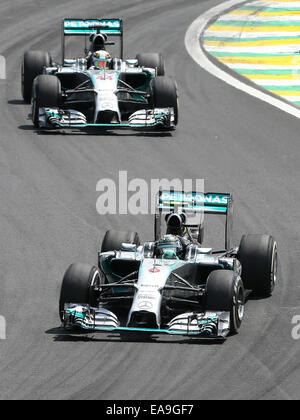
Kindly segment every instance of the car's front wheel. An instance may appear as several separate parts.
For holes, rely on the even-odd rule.
[[[75,263],[69,267],[64,276],[61,288],[59,303],[59,315],[61,320],[63,321],[64,305],[68,303],[88,304],[91,306],[97,306],[97,299],[93,287],[101,282],[101,277],[98,268],[82,263]]]
[[[277,280],[277,265],[278,261],[277,254],[277,244],[273,237],[269,235],[249,234],[243,236],[241,240],[237,256],[242,266],[242,277],[245,288],[251,290],[254,295],[261,297],[269,297],[272,293],[275,287]]]
[[[61,85],[60,81],[56,76],[48,75],[40,75],[35,78],[33,86],[32,105],[32,120],[36,128],[39,128],[39,109],[43,107],[52,108],[58,108],[60,104],[61,96]]]
[[[245,296],[243,283],[240,277],[230,270],[213,270],[208,277],[206,287],[206,311],[222,311],[230,313],[230,331],[234,333],[237,332],[241,325],[243,319],[244,313]]]
[[[174,108],[174,122],[176,126],[178,123],[178,114],[179,110],[177,86],[175,81],[168,77],[159,76],[152,80],[151,87],[152,87],[153,103],[155,108]]]

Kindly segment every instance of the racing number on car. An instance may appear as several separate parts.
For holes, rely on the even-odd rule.
[[[104,75],[100,74],[102,75],[97,75],[96,79],[99,80],[108,80],[112,81],[113,79],[113,75],[109,75],[111,74],[107,75],[103,74]]]
[[[156,268],[153,268],[149,270],[149,272],[155,274],[160,272],[160,270]]]

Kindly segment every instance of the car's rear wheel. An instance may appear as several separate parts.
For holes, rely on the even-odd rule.
[[[206,311],[219,311],[230,312],[230,332],[237,332],[241,325],[244,314],[245,297],[243,284],[241,278],[232,271],[230,270],[213,270],[208,277],[206,287]]]
[[[260,297],[269,297],[272,293],[275,287],[277,280],[277,265],[278,261],[277,254],[277,244],[273,237],[269,235],[249,234],[243,236],[241,240],[237,256],[242,266],[242,279],[246,289],[252,290],[253,294]]]
[[[138,246],[140,245],[140,241],[138,233],[134,232],[126,231],[120,231],[111,230],[107,231],[104,237],[101,248],[101,252],[117,251],[122,249],[122,243],[134,244]]]
[[[38,75],[34,81],[33,89],[32,104],[32,119],[35,127],[38,128],[39,126],[39,108],[43,107],[52,108],[58,108],[60,104],[61,96],[61,85],[60,81],[56,76],[48,75]]]
[[[88,304],[91,306],[97,306],[97,299],[95,294],[93,291],[93,287],[101,282],[101,277],[98,268],[82,263],[75,263],[69,267],[64,276],[61,289],[59,304],[59,311],[60,319],[63,321],[64,304],[69,303]]]
[[[138,61],[138,65],[141,67],[156,68],[157,70],[157,76],[164,76],[165,72],[165,61],[161,53],[143,53],[141,54],[137,54],[136,58]]]
[[[52,60],[51,56],[49,52],[39,51],[27,51],[24,55],[22,64],[21,77],[21,86],[22,94],[23,98],[26,103],[30,103],[31,99],[32,93],[33,82],[35,78],[43,73],[44,67],[50,67],[52,64]]]
[[[178,111],[179,107],[178,102],[178,95],[176,82],[169,77],[165,77],[159,76],[152,80],[151,84],[153,97],[153,103],[154,107],[159,108],[174,108],[174,120],[176,126],[178,123]]]

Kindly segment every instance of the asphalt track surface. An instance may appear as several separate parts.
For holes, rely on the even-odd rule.
[[[8,78],[0,83],[0,222],[1,230],[0,253],[0,313],[7,319],[7,339],[0,342],[0,399],[245,399],[295,399],[300,397],[299,384],[300,343],[291,338],[292,316],[300,313],[299,263],[300,241],[299,191],[300,175],[299,120],[224,83],[198,67],[184,49],[185,31],[196,17],[220,2],[216,1],[182,0],[123,1],[61,0],[46,1],[2,0],[0,7],[0,25],[1,53],[6,57]],[[99,238],[110,228],[137,230],[145,241],[152,238],[152,217],[99,216],[96,211],[96,185],[99,179],[110,178],[117,180],[119,170],[127,170],[129,179],[142,178],[149,181],[153,178],[205,178],[206,190],[232,191],[235,197],[235,237],[237,244],[242,233],[272,233],[278,241],[280,261],[279,284],[272,298],[258,301],[250,300],[247,305],[245,318],[239,334],[229,338],[224,344],[206,344],[169,337],[152,342],[122,342],[118,337],[107,334],[91,341],[59,335],[58,300],[62,276],[69,264],[76,261],[96,263],[96,251]],[[60,55],[60,18],[64,17],[69,8],[73,16],[121,16],[126,24],[126,56],[134,57],[137,52],[162,51],[167,58],[167,72],[177,79],[180,91],[180,121],[177,131],[169,135],[148,135],[124,132],[104,136],[39,134],[33,130],[27,116],[30,108],[21,101],[19,81],[20,58],[26,49],[49,49],[55,57]]]

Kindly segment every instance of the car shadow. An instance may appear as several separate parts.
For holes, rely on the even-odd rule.
[[[127,132],[123,132],[110,130],[101,131],[97,130],[63,130],[53,129],[48,130],[36,129],[31,125],[27,124],[18,126],[18,130],[29,131],[38,135],[49,136],[78,136],[87,136],[116,137],[138,137],[161,138],[171,138],[173,137],[171,132],[161,131],[136,131],[128,130]]]
[[[24,100],[20,99],[15,99],[13,100],[9,100],[8,99],[7,104],[12,105],[29,105],[25,103]]]
[[[98,342],[125,343],[168,344],[209,345],[221,345],[225,343],[227,339],[215,339],[193,338],[188,338],[184,337],[180,338],[165,335],[163,340],[161,336],[153,334],[152,336],[132,333],[118,333],[120,332],[112,333],[85,333],[79,330],[66,331],[62,326],[45,331],[45,334],[52,335],[54,342]]]

